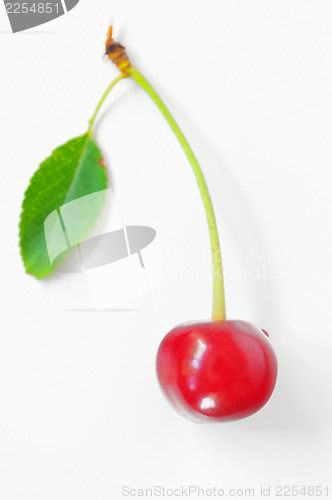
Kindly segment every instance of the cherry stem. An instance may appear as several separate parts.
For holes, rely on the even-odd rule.
[[[164,116],[180,143],[191,165],[197,180],[198,185],[205,209],[209,228],[212,256],[213,280],[213,304],[212,321],[222,321],[226,319],[225,310],[224,284],[222,264],[217,226],[213,206],[203,173],[193,152],[182,132],[167,108],[157,93],[137,69],[130,65],[125,70],[125,74],[133,79],[150,96]]]
[[[104,93],[101,98],[96,108],[92,117],[89,121],[89,127],[87,133],[87,134],[91,135],[91,130],[96,117],[99,110],[107,96],[113,87],[122,79],[127,77],[127,75],[123,73],[121,73],[118,77],[113,80]]]

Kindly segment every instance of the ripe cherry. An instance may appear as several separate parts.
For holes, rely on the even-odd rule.
[[[131,63],[123,46],[113,40],[111,26],[106,43],[106,54],[118,66],[122,77],[129,77],[134,81],[151,97],[166,119],[183,149],[193,169],[198,185],[206,213],[210,235],[213,278],[213,302],[211,322],[194,323],[178,326],[166,335],[160,346],[157,357],[157,373],[162,390],[173,407],[186,417],[200,421],[224,421],[244,418],[258,411],[269,399],[274,389],[277,373],[277,361],[266,332],[244,321],[226,321],[223,274],[217,226],[211,198],[201,169],[195,155],[179,127],[160,97],[144,77]]]
[[[175,410],[187,418],[197,421],[225,421],[241,419],[253,414],[267,403],[273,391],[277,375],[277,360],[266,333],[249,323],[243,321],[227,320],[228,321],[192,323],[181,325],[175,328],[166,335],[160,345],[157,357],[157,373],[161,387],[166,397]]]

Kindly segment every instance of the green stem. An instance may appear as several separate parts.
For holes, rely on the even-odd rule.
[[[132,66],[125,69],[125,74],[129,76],[150,96],[164,116],[178,139],[192,167],[197,180],[206,213],[209,228],[212,254],[213,280],[213,304],[212,321],[218,321],[225,320],[225,303],[223,274],[220,249],[219,240],[215,216],[210,196],[202,171],[192,150],[177,124],[161,99],[155,91],[142,75]]]
[[[97,106],[92,117],[89,121],[89,123],[88,134],[91,135],[91,130],[96,117],[99,110],[102,105],[108,94],[111,90],[116,84],[118,82],[122,79],[127,77],[128,76],[123,73],[114,80],[112,82],[108,87],[104,93]]]

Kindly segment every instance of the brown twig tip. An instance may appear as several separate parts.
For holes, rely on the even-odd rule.
[[[110,26],[107,36],[106,43],[106,54],[114,64],[116,64],[120,71],[123,72],[131,65],[130,61],[126,53],[125,49],[126,48],[119,43],[115,42],[112,36],[113,32],[112,26]]]

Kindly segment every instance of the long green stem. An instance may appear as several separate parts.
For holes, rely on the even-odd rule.
[[[118,82],[122,79],[127,77],[128,76],[123,73],[121,73],[121,75],[114,79],[110,85],[108,87],[104,93],[97,106],[92,117],[89,121],[88,135],[89,134],[91,134],[91,130],[96,117],[99,110],[102,105],[108,94],[111,90],[116,84]]]
[[[150,96],[164,116],[178,139],[192,167],[197,180],[207,217],[210,235],[212,255],[213,279],[213,304],[212,321],[218,321],[225,320],[225,303],[223,274],[220,249],[219,240],[215,216],[210,196],[202,171],[192,150],[180,129],[172,116],[159,96],[139,71],[130,65],[124,72],[129,76]]]

